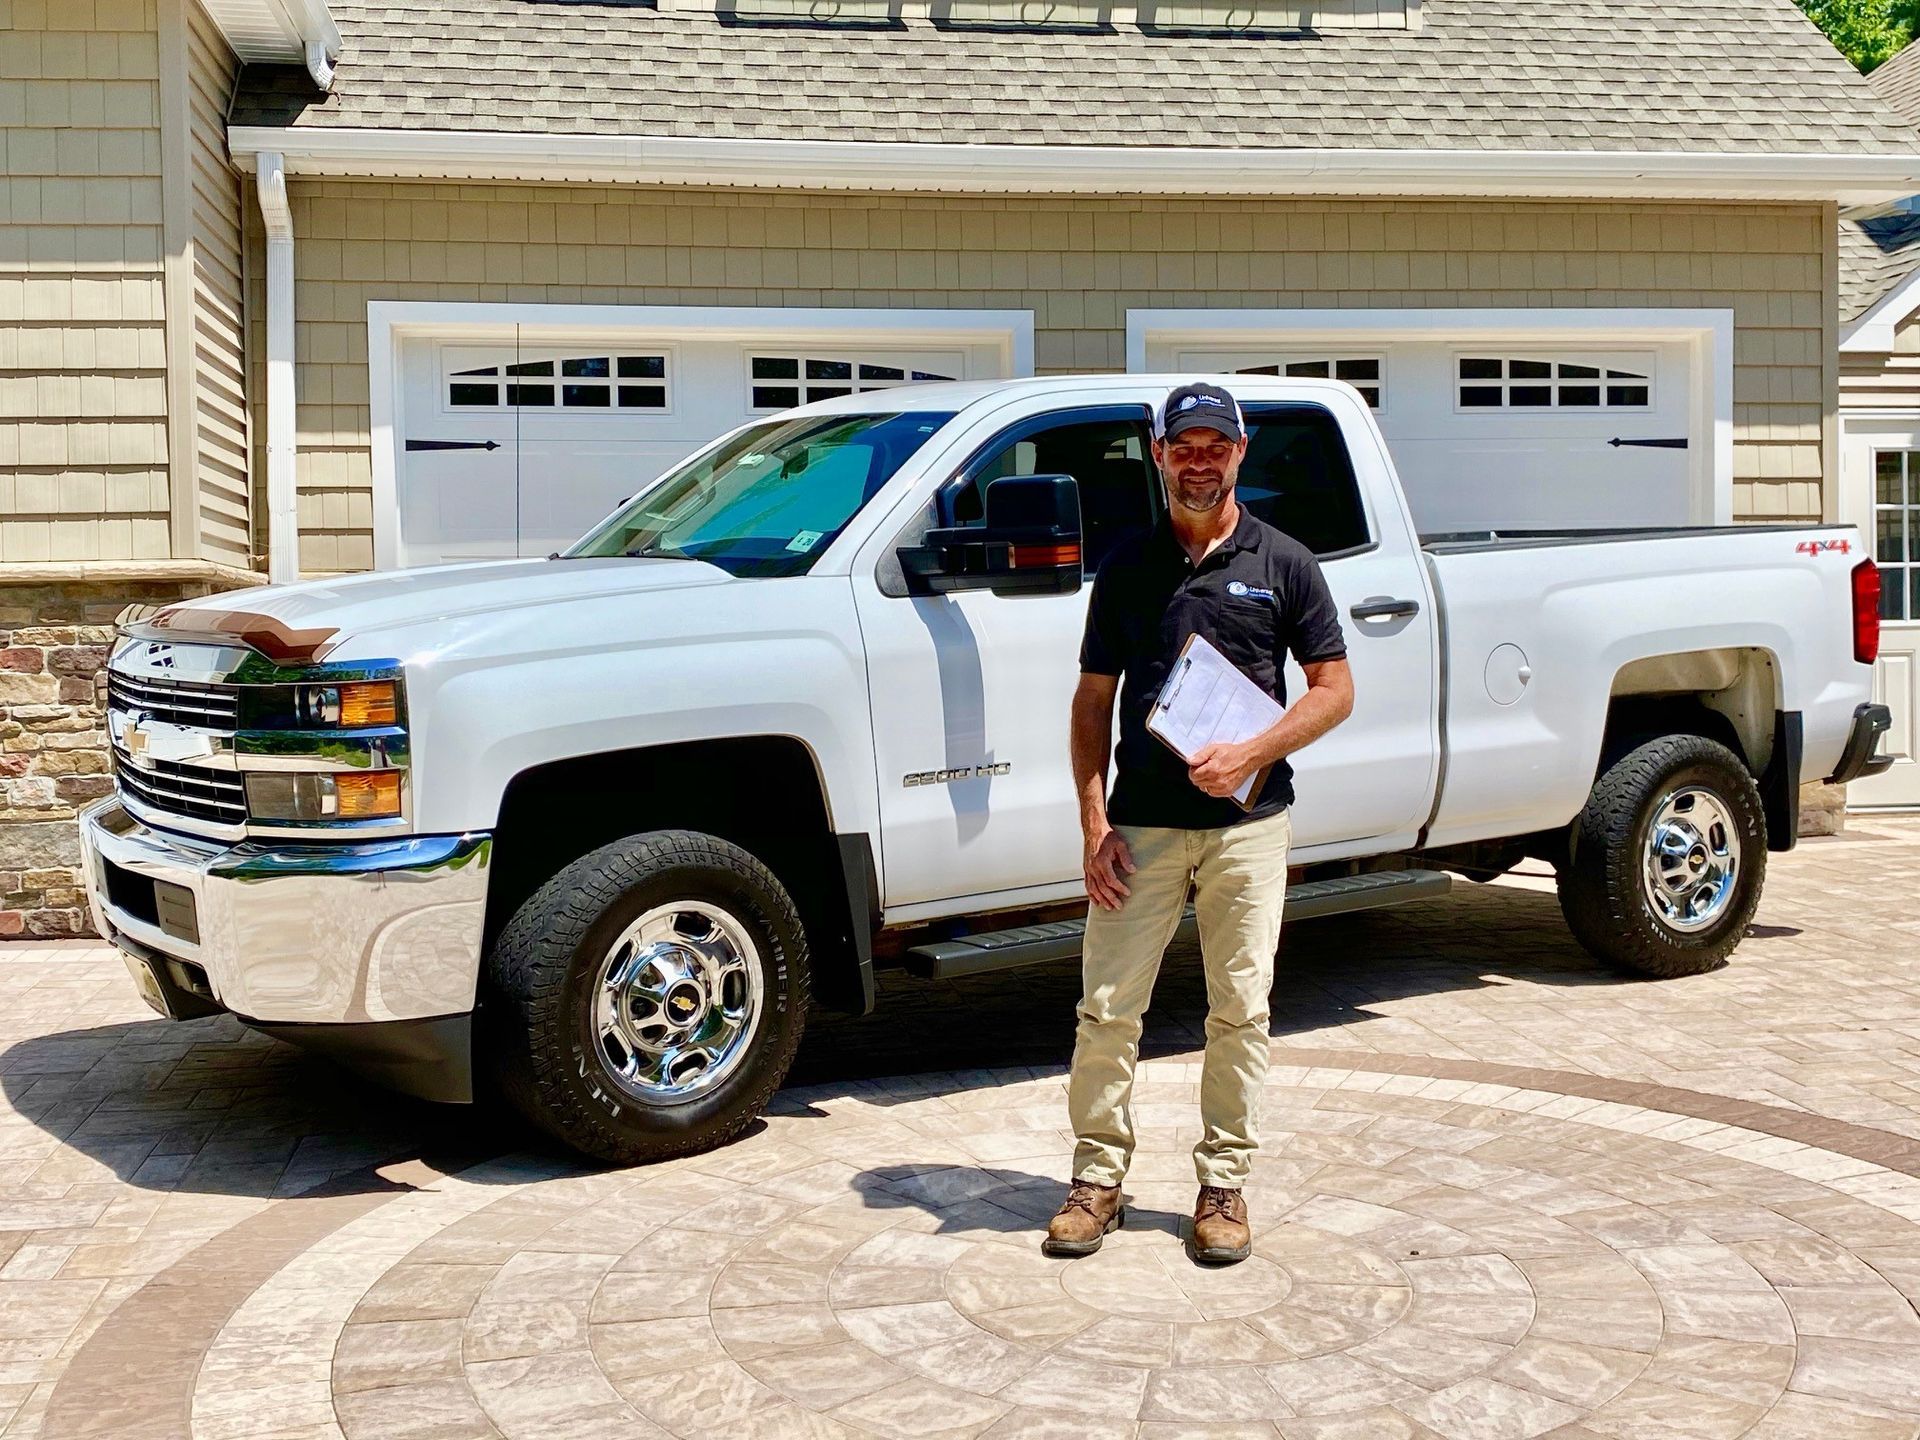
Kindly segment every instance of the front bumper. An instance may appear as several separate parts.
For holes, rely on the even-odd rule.
[[[491,849],[491,835],[480,833],[321,845],[273,841],[229,845],[151,828],[108,799],[80,816],[88,894],[95,926],[147,976],[141,991],[155,1008],[179,1018],[222,1009],[289,1039],[302,1040],[300,1027],[315,1026],[338,1041],[360,1027],[402,1026],[414,1033],[421,1022],[468,1016],[474,1007]]]
[[[1857,706],[1848,740],[1840,762],[1828,783],[1844,784],[1856,779],[1879,774],[1891,767],[1895,757],[1876,754],[1879,739],[1891,728],[1891,711],[1887,705],[1870,703]]]

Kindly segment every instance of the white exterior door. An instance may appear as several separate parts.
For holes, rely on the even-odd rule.
[[[1920,738],[1915,731],[1920,722],[1920,420],[1848,420],[1843,455],[1843,518],[1862,529],[1881,572],[1882,591],[1880,656],[1874,671],[1874,700],[1889,705],[1893,725],[1880,750],[1895,757],[1895,764],[1882,774],[1853,782],[1847,789],[1850,806],[1920,808]]]
[[[1705,523],[1711,502],[1694,482],[1696,447],[1705,443],[1692,418],[1691,347],[1687,342],[1610,343],[1544,337],[1524,340],[1384,340],[1343,344],[1189,344],[1166,348],[1164,363],[1179,373],[1254,373],[1342,379],[1361,389],[1390,444],[1418,530],[1425,534],[1488,529],[1594,528]]]
[[[765,334],[710,337],[658,327],[586,329],[507,325],[504,334],[476,334],[477,327],[397,336],[391,563],[407,566],[549,553],[564,547],[674,463],[746,420],[814,400],[931,380],[994,378],[1010,373],[1005,345],[904,335],[812,336],[770,323]]]

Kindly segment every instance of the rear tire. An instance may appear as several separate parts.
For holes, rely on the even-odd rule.
[[[794,901],[768,868],[737,845],[696,831],[658,831],[616,841],[566,866],[522,905],[501,933],[487,961],[487,1050],[502,1090],[515,1108],[548,1134],[586,1155],[623,1165],[711,1150],[737,1137],[758,1117],[783,1081],[798,1049],[809,1002],[810,970],[806,937]]]
[[[1741,760],[1723,744],[1697,735],[1670,735],[1640,745],[1604,770],[1570,832],[1570,862],[1560,870],[1558,889],[1563,914],[1579,943],[1600,959],[1648,975],[1669,979],[1719,968],[1743,938],[1762,893],[1767,855],[1764,811],[1757,785]]]

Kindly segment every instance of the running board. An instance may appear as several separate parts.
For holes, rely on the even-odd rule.
[[[909,970],[923,978],[948,979],[1072,958],[1081,954],[1085,920],[1073,919],[924,943],[907,950]],[[1289,887],[1284,918],[1289,922],[1399,905],[1444,896],[1452,889],[1452,876],[1438,870],[1405,870],[1333,878]],[[1194,910],[1189,906],[1175,935],[1190,939],[1197,933]]]

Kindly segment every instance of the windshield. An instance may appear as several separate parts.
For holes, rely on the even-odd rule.
[[[799,416],[754,426],[663,478],[608,518],[564,553],[566,557],[656,556],[699,559],[744,577],[776,577],[803,574],[857,512],[951,416],[951,412]]]

